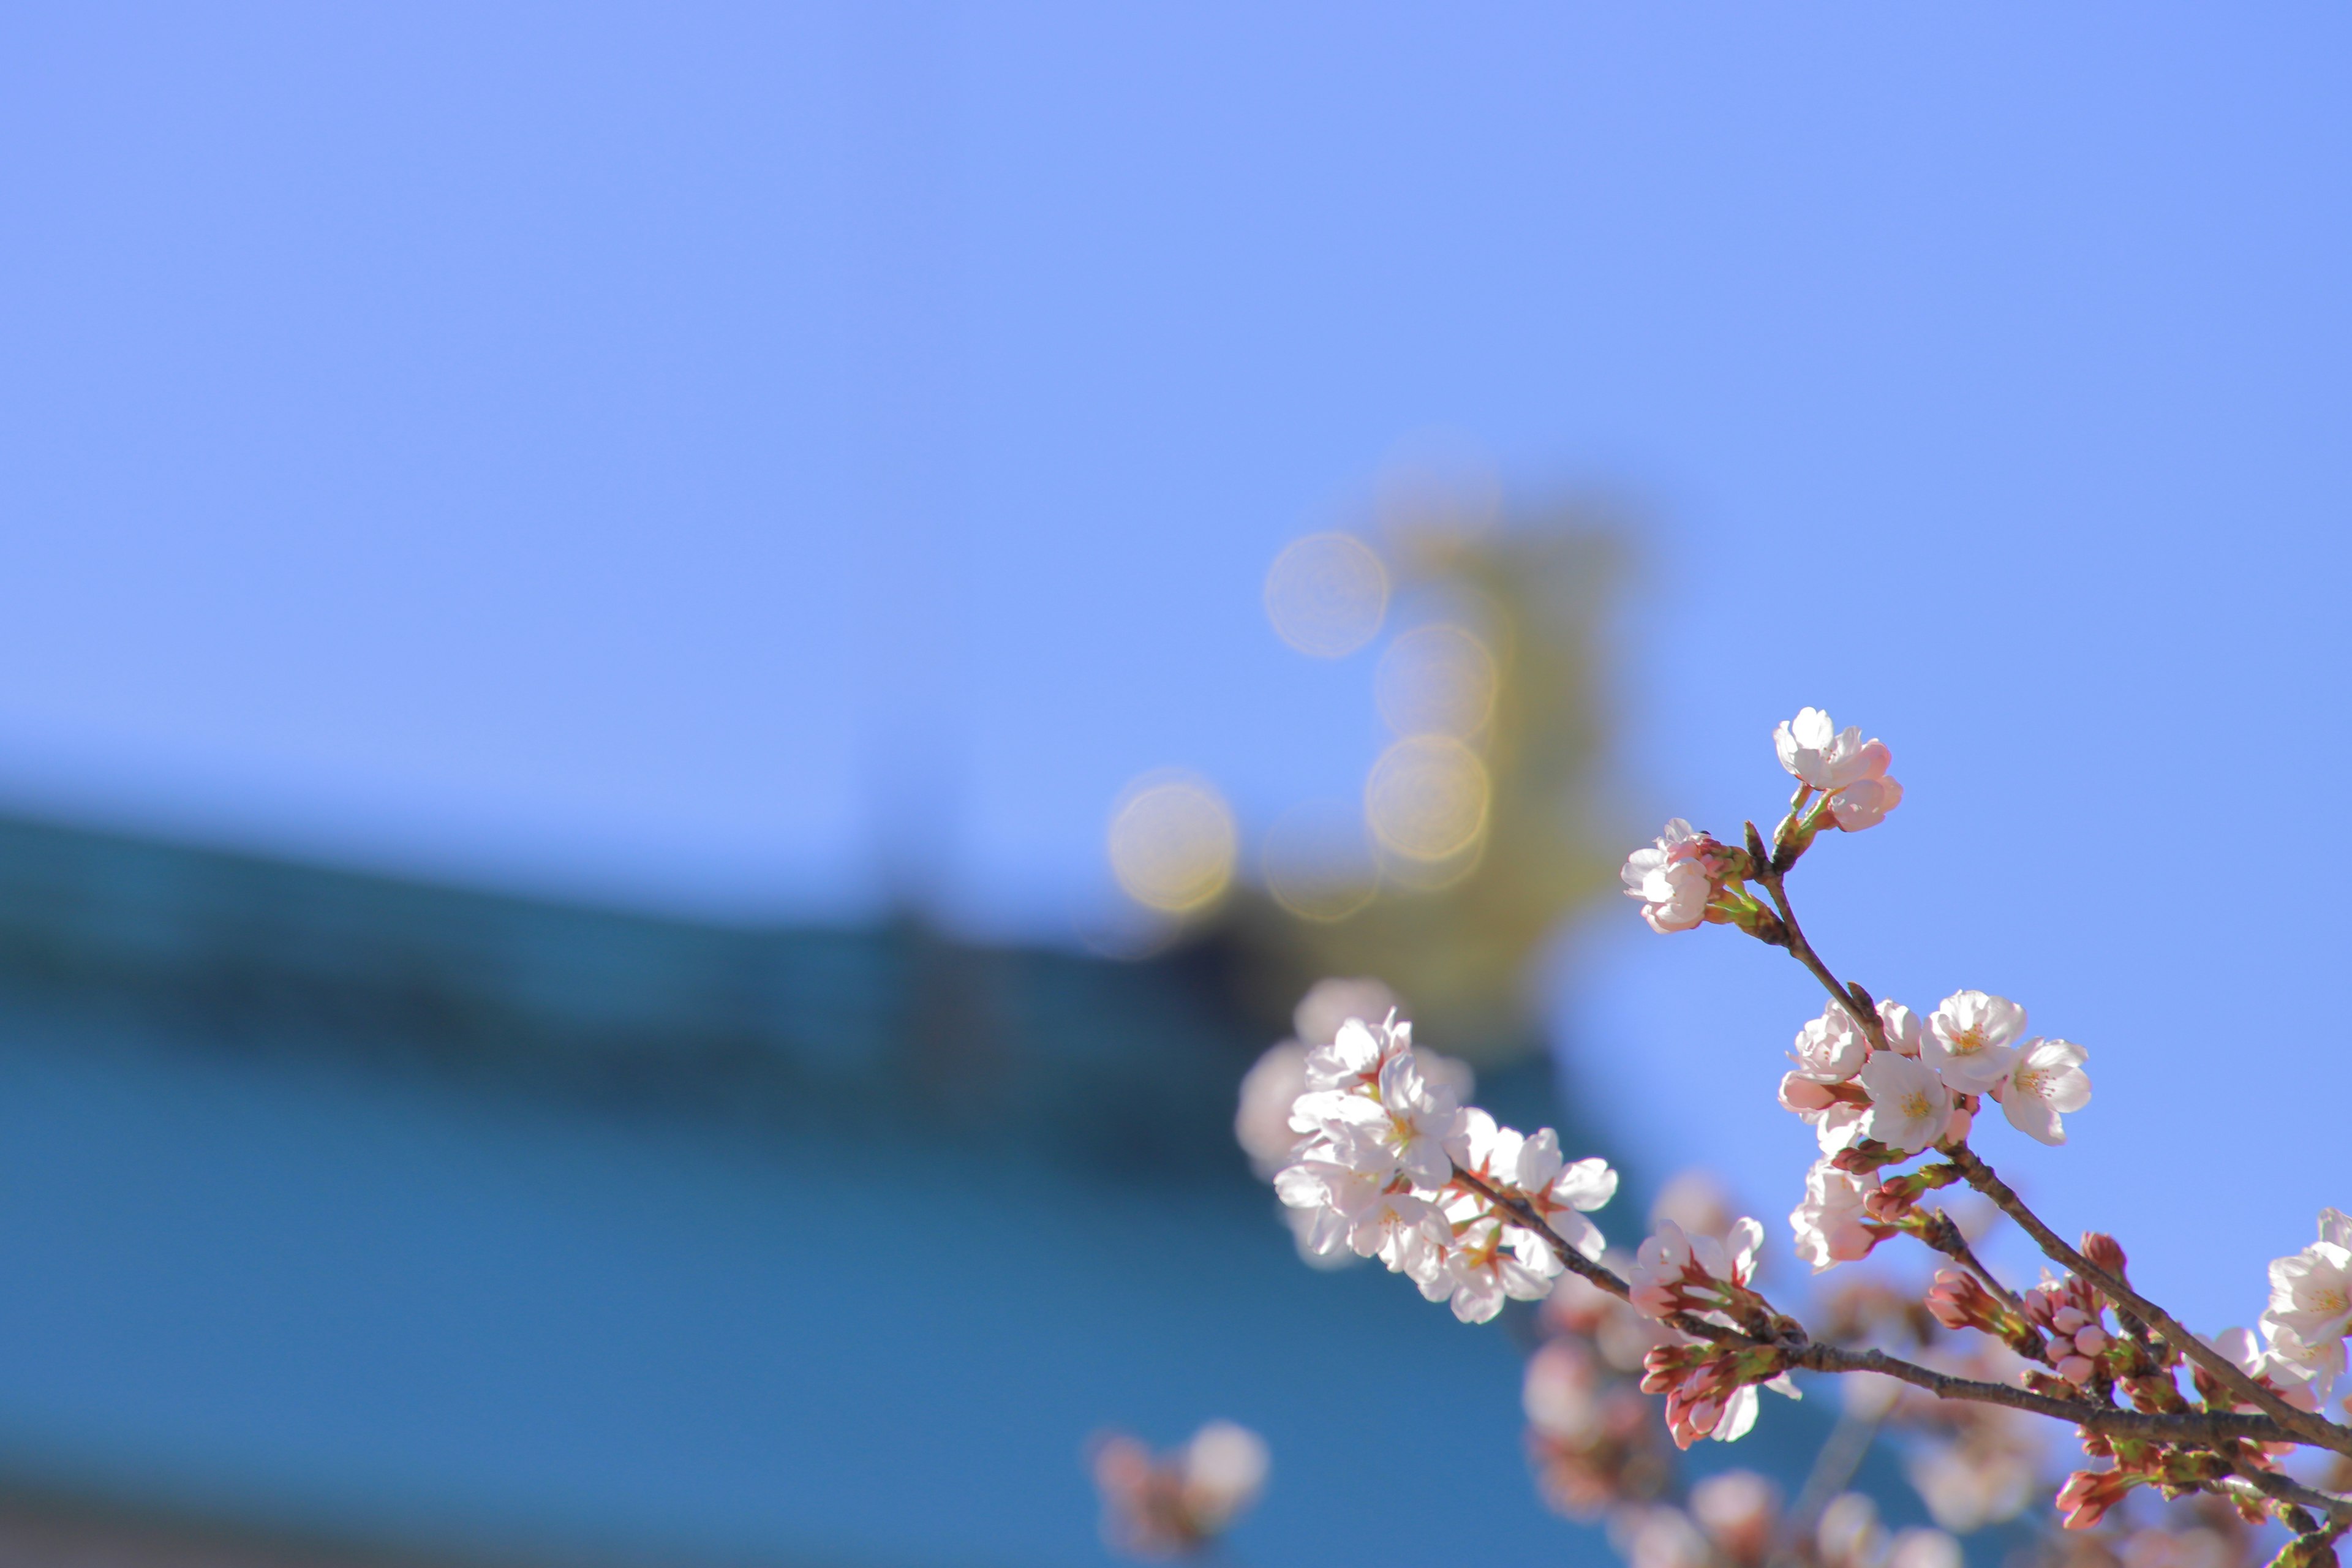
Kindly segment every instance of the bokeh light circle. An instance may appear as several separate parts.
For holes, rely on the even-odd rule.
[[[1484,728],[1492,715],[1500,682],[1496,660],[1480,639],[1459,626],[1441,623],[1418,627],[1397,637],[1383,655],[1374,676],[1375,700],[1382,717],[1398,734],[1443,734],[1465,741]]]
[[[1477,844],[1486,826],[1492,787],[1487,771],[1477,754],[1458,740],[1443,735],[1411,735],[1390,746],[1372,765],[1365,787],[1365,817],[1382,846],[1409,859],[1436,863],[1462,854]]]
[[[1264,596],[1266,612],[1276,634],[1294,649],[1316,658],[1339,658],[1362,647],[1379,631],[1386,614],[1390,587],[1387,570],[1370,546],[1345,532],[1312,534],[1294,542],[1277,556],[1265,579]]]
[[[1122,890],[1141,905],[1169,913],[1181,913],[1202,908],[1216,900],[1230,885],[1238,851],[1238,836],[1233,813],[1216,787],[1196,775],[1174,772],[1148,774],[1129,784],[1114,806],[1107,835],[1107,850],[1113,873]]]
[[[1260,864],[1268,893],[1289,913],[1311,921],[1329,922],[1346,919],[1370,904],[1379,892],[1379,871],[1360,805],[1342,800],[1304,802],[1285,811],[1265,832]]]

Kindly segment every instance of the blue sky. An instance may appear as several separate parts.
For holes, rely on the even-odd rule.
[[[1382,463],[1435,431],[1489,453],[1517,496],[1595,480],[1634,489],[1656,510],[1620,645],[1627,821],[1681,814],[1724,831],[1778,800],[1769,727],[1810,701],[1889,740],[1910,797],[1885,829],[1833,846],[1801,889],[1832,961],[1916,1005],[1970,984],[2025,1000],[2039,1027],[2087,1043],[2099,1096],[2062,1153],[1990,1139],[2064,1230],[2105,1219],[2193,1321],[2252,1318],[2264,1259],[2303,1243],[2320,1201],[2352,1205],[2342,1130],[2352,1073],[2335,1026],[2347,926],[2332,859],[2346,796],[2348,167],[2347,20],[2333,7],[1265,6],[827,7],[59,8],[1,21],[0,476],[9,612],[0,618],[0,791],[19,805],[436,874],[721,913],[863,914],[909,880],[969,930],[1059,940],[1104,891],[1101,816],[1123,780],[1172,763],[1217,778],[1250,825],[1307,795],[1350,793],[1378,742],[1365,655],[1328,666],[1289,655],[1263,624],[1258,579],[1285,540],[1355,519]],[[1782,1043],[1814,1005],[1799,976],[1717,932],[1662,942],[1610,910],[1560,984],[1579,1080],[1673,1160],[1717,1161],[1778,1226],[1806,1142],[1767,1099]]]

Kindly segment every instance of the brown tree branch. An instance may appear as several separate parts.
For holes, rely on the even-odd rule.
[[[2118,1306],[2136,1315],[2244,1402],[2263,1410],[2297,1440],[2352,1456],[2352,1431],[2291,1405],[2274,1391],[2263,1386],[2221,1353],[2136,1291],[2119,1277],[2097,1267],[2053,1232],[1979,1155],[1962,1144],[1945,1151],[1972,1187],[1983,1194],[2032,1237],[2045,1254],[2095,1286]]]

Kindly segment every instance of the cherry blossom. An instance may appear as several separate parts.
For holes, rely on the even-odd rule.
[[[1825,1158],[1808,1171],[1805,1200],[1790,1215],[1798,1256],[1819,1273],[1841,1262],[1865,1258],[1886,1232],[1870,1224],[1863,1204],[1874,1184],[1840,1170]]]
[[[2058,1145],[2065,1142],[2061,1112],[2074,1111],[2089,1103],[2091,1082],[2081,1068],[2087,1056],[2085,1048],[2063,1040],[2036,1038],[2021,1044],[2008,1077],[1991,1088],[2011,1125],[2044,1144]]]
[[[1660,837],[1653,845],[1632,851],[1620,873],[1628,896],[1643,900],[1642,915],[1654,930],[1664,934],[1692,929],[1703,922],[1707,906],[1714,894],[1714,878],[1700,860],[1707,839],[1678,817],[1666,823]]]
[[[2323,1397],[2347,1366],[2344,1336],[2352,1330],[2352,1219],[2331,1206],[2319,1215],[2319,1239],[2294,1256],[2275,1260],[2270,1265],[2271,1303],[2260,1321],[2274,1358],[2312,1374]]]
[[[1800,1076],[1822,1084],[1838,1083],[1853,1078],[1861,1068],[1869,1051],[1867,1037],[1849,1009],[1833,1001],[1826,1004],[1821,1016],[1806,1023],[1795,1037],[1794,1048],[1790,1054]]]
[[[1865,778],[1831,794],[1828,803],[1832,816],[1843,831],[1858,832],[1878,825],[1900,804],[1903,795],[1902,785],[1892,777]]]
[[[1897,1002],[1883,999],[1876,1003],[1882,1035],[1888,1048],[1900,1055],[1916,1058],[1920,1056],[1926,1025],[1915,1011]]]
[[[1965,990],[1946,998],[1927,1021],[1927,1030],[1921,1039],[1920,1058],[1957,1093],[1987,1093],[2008,1076],[2016,1054],[2012,1044],[2025,1032],[2026,1010],[2013,1002],[1979,991]]]
[[[1707,1313],[1739,1298],[1752,1275],[1763,1231],[1756,1219],[1742,1217],[1721,1240],[1710,1236],[1689,1236],[1671,1219],[1662,1219],[1637,1251],[1628,1279],[1631,1304],[1648,1316],[1663,1319],[1683,1311]]]
[[[1870,1110],[1860,1124],[1862,1135],[1907,1154],[1928,1148],[1945,1135],[1955,1108],[1950,1091],[1924,1061],[1881,1051],[1871,1056],[1858,1076],[1870,1100]]]
[[[1486,1322],[1497,1315],[1506,1300],[1538,1300],[1547,1296],[1564,1268],[1547,1242],[1523,1228],[1489,1218],[1475,1221],[1456,1239],[1445,1260],[1443,1278],[1454,1316],[1465,1323]]]
[[[1901,784],[1885,774],[1892,758],[1887,747],[1879,740],[1863,741],[1858,727],[1837,731],[1826,711],[1807,707],[1793,720],[1780,724],[1775,733],[1775,747],[1783,767],[1805,784],[1827,795],[1831,816],[1843,831],[1860,831],[1876,825],[1901,802]]]
[[[1773,739],[1781,765],[1802,783],[1819,791],[1836,792],[1862,780],[1881,777],[1891,758],[1886,747],[1877,740],[1864,742],[1856,726],[1838,731],[1827,711],[1809,707],[1778,727]]]

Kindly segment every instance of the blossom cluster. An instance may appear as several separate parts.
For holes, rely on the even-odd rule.
[[[1798,787],[1769,839],[1750,822],[1735,844],[1676,820],[1626,859],[1620,879],[1655,931],[1726,924],[1790,954],[1830,996],[1796,1034],[1777,1098],[1814,1131],[1818,1152],[1790,1220],[1797,1255],[1818,1273],[1908,1235],[1948,1261],[1921,1293],[1859,1279],[1831,1293],[1821,1332],[1776,1310],[1756,1283],[1763,1229],[1755,1220],[1664,1213],[1631,1258],[1608,1253],[1585,1214],[1608,1201],[1618,1178],[1598,1159],[1566,1164],[1554,1134],[1500,1128],[1412,1046],[1410,1026],[1379,1007],[1356,1007],[1318,1043],[1260,1063],[1244,1094],[1242,1138],[1296,1218],[1302,1248],[1318,1257],[1377,1257],[1472,1322],[1494,1318],[1507,1299],[1538,1300],[1547,1342],[1529,1361],[1525,1395],[1531,1454],[1546,1497],[1579,1518],[1604,1514],[1633,1568],[1714,1568],[1800,1556],[1832,1568],[1957,1568],[1948,1535],[1890,1542],[1864,1499],[1839,1497],[1817,1519],[1780,1517],[1763,1482],[1722,1477],[1675,1505],[1657,1425],[1634,1422],[1633,1388],[1664,1397],[1664,1432],[1679,1448],[1750,1429],[1765,1386],[1795,1395],[1790,1372],[1853,1373],[1847,1419],[1936,1434],[1913,1445],[1909,1474],[1941,1526],[1961,1531],[2013,1515],[2038,1468],[2025,1423],[2054,1415],[2074,1426],[2085,1454],[2107,1465],[2071,1474],[2055,1500],[2067,1529],[2093,1531],[2138,1494],[2206,1497],[2246,1525],[2274,1519],[2294,1532],[2279,1568],[2333,1568],[2336,1542],[2352,1530],[2352,1432],[2321,1414],[2352,1342],[2352,1215],[2323,1210],[2315,1243],[2273,1263],[2260,1337],[2240,1329],[2203,1341],[2136,1290],[2114,1238],[2086,1232],[2078,1249],[2061,1239],[1969,1145],[1988,1100],[2033,1142],[2056,1147],[2092,1094],[2082,1046],[2029,1034],[2026,1008],[1990,992],[1960,989],[1924,1014],[1837,977],[1801,929],[1786,881],[1820,835],[1877,826],[1903,800],[1886,745],[1809,707],[1776,730],[1773,749]],[[1928,1194],[1964,1184],[1985,1215],[2012,1219],[2063,1273],[2021,1290],[2005,1284],[1976,1256],[1970,1210],[1929,1206]],[[2204,1524],[2179,1531],[2106,1525],[2107,1537],[2152,1552],[2214,1549],[2193,1568],[2234,1568],[2252,1538]],[[2281,1462],[2303,1447],[2341,1456],[2332,1491],[2315,1489]],[[1948,1331],[1974,1335],[1959,1355],[1931,1343]],[[2051,1563],[2091,1568],[2084,1548],[2048,1554]],[[1909,1347],[1881,1348],[1899,1323]],[[2190,1568],[2154,1558],[2125,1568]]]
[[[1411,1025],[1391,1014],[1379,1025],[1351,1016],[1328,1044],[1307,1051],[1286,1124],[1298,1140],[1273,1180],[1281,1202],[1307,1217],[1301,1247],[1312,1254],[1379,1258],[1391,1270],[1409,1276],[1430,1300],[1446,1300],[1464,1322],[1489,1321],[1508,1300],[1537,1300],[1548,1296],[1564,1267],[1551,1237],[1588,1259],[1599,1258],[1605,1244],[1585,1213],[1602,1207],[1616,1192],[1617,1173],[1598,1157],[1568,1163],[1550,1128],[1528,1135],[1498,1124],[1480,1108],[1462,1105],[1453,1087],[1424,1070],[1412,1046]],[[1541,1222],[1550,1238],[1528,1226],[1528,1218]]]

